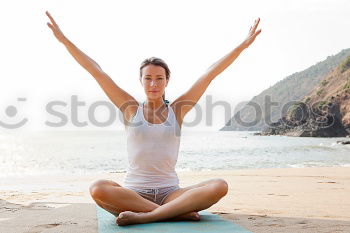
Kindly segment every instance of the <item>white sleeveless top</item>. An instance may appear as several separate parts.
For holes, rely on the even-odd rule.
[[[129,162],[126,175],[123,182],[125,187],[146,188],[157,188],[171,186],[179,184],[179,180],[175,170],[175,166],[177,161],[180,142],[181,131],[172,108],[168,104],[168,115],[166,121],[160,124],[153,124],[146,121],[143,112],[143,103],[138,108],[136,113],[132,118],[125,128],[127,133],[127,144],[128,160]]]

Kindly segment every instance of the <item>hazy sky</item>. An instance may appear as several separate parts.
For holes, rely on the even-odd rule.
[[[115,82],[139,101],[145,100],[145,95],[138,80],[139,64],[147,57],[156,56],[166,60],[172,72],[171,80],[166,90],[166,98],[172,101],[182,94],[205,72],[208,67],[232,50],[246,38],[250,27],[258,16],[261,20],[259,27],[262,31],[253,44],[238,57],[234,63],[213,81],[198,103],[205,112],[206,95],[210,95],[213,101],[226,101],[232,108],[232,113],[237,103],[250,99],[278,81],[293,73],[301,71],[314,64],[349,47],[350,35],[348,31],[350,24],[350,2],[343,0],[333,1],[329,0],[251,1],[225,1],[221,0],[199,1],[96,1],[77,0],[71,1],[53,0],[19,1],[14,0],[4,2],[0,10],[1,31],[0,56],[1,61],[0,121],[9,124],[15,124],[24,119],[28,120],[20,129],[57,129],[46,125],[44,121],[57,122],[61,120],[46,111],[45,106],[52,101],[65,101],[67,106],[56,106],[56,110],[66,115],[68,119],[66,126],[58,129],[100,129],[88,120],[88,112],[96,101],[107,101],[111,103],[92,76],[82,68],[56,39],[46,24],[49,20],[45,14],[46,9],[50,12],[66,36],[78,47],[96,61]],[[219,106],[212,113],[212,124],[206,125],[206,116],[200,116],[193,110],[187,115],[184,122],[190,122],[198,116],[202,120],[194,127],[184,125],[184,129],[200,129],[217,130],[225,124],[223,108]],[[86,106],[80,106],[78,112],[79,121],[86,121],[89,126],[80,128],[73,125],[71,119],[71,95],[77,95],[79,101],[84,101]],[[95,109],[95,118],[105,122],[109,113],[106,107],[100,106]],[[118,117],[115,123],[103,129],[124,129]],[[25,98],[24,102],[17,98]]]

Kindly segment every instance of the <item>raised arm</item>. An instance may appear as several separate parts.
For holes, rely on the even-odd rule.
[[[51,29],[58,41],[62,43],[67,49],[77,62],[91,74],[95,79],[109,98],[123,113],[127,120],[133,113],[138,104],[136,100],[130,95],[118,86],[115,83],[101,68],[96,62],[84,53],[71,42],[62,32],[49,12],[46,11],[46,15],[50,18],[51,24],[47,23],[48,27]]]
[[[259,17],[250,28],[247,38],[238,46],[225,56],[212,65],[208,69],[194,84],[189,90],[175,100],[172,104],[177,116],[178,120],[181,124],[184,117],[192,108],[196,104],[207,88],[213,79],[217,76],[223,71],[230,65],[232,64],[235,59],[239,56],[242,51],[250,46],[253,42],[258,34],[260,34],[261,30],[255,31],[260,21]]]

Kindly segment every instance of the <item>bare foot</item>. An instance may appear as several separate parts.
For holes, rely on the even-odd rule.
[[[198,221],[200,220],[200,214],[199,216],[198,212],[192,211],[194,212],[190,212],[176,217],[169,219],[172,220],[179,221],[183,220]]]
[[[120,226],[135,224],[144,223],[142,216],[145,213],[140,212],[140,213],[129,211],[123,211],[125,212],[121,212],[116,219],[116,224]],[[199,221],[200,219],[200,215],[197,213],[199,212],[190,212],[176,217],[165,220],[162,221],[167,221],[171,220],[176,221],[186,220],[195,221]]]
[[[139,223],[143,223],[141,216],[143,215],[143,213],[139,213],[130,211],[124,211],[123,213],[122,211],[116,219],[116,221],[117,225],[121,226],[135,224]]]

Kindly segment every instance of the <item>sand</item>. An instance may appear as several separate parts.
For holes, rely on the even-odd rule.
[[[254,169],[227,171],[179,172],[180,186],[182,187],[213,178],[223,178],[229,183],[229,193],[217,203],[206,210],[217,214],[253,232],[350,232],[350,167],[323,167],[321,168],[294,168]],[[125,173],[103,173],[91,175],[28,176],[23,178],[0,178],[0,233],[7,233],[45,233],[54,232],[97,233],[96,207],[88,191],[89,185],[94,181],[100,179],[109,179],[121,184]]]

